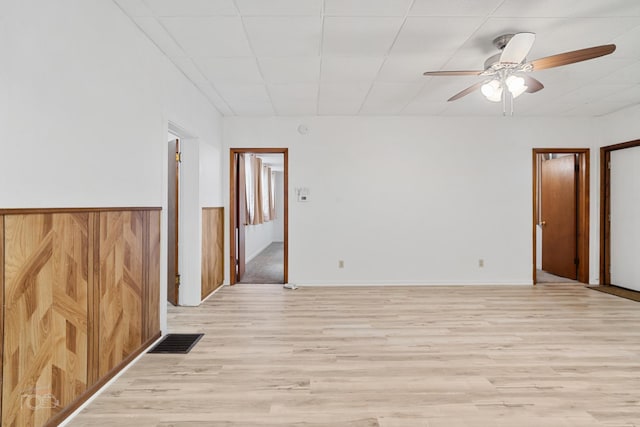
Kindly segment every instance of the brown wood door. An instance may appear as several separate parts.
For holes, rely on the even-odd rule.
[[[577,168],[576,157],[574,154],[543,161],[541,172],[541,204],[542,248],[542,270],[558,276],[573,279],[577,279],[577,234],[576,213],[577,203],[576,192]]]
[[[179,182],[180,160],[180,144],[178,138],[168,142],[168,207],[167,211],[168,219],[168,235],[167,282],[167,300],[174,305],[178,305],[179,285],[180,276],[178,266],[178,243],[179,229],[178,225],[179,211]]]
[[[245,274],[245,236],[246,214],[246,187],[245,182],[246,178],[245,169],[245,153],[238,153],[236,167],[237,172],[235,186],[236,184],[236,222],[235,220],[236,230],[236,282],[239,282]]]

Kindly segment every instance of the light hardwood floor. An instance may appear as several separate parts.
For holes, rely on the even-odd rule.
[[[198,308],[170,308],[169,321],[171,332],[205,332],[205,336],[188,355],[146,355],[69,424],[73,426],[384,426],[640,426],[640,304],[575,285],[432,287],[321,287],[285,291],[278,285],[239,285],[225,288]]]

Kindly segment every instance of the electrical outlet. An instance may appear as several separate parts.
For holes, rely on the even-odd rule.
[[[343,260],[339,260],[338,263],[338,268],[344,268],[344,262]]]
[[[478,261],[478,265],[480,268],[484,267],[484,259],[479,259]]]

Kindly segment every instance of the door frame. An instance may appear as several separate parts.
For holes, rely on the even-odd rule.
[[[613,151],[640,146],[640,139],[611,145],[600,148],[600,245],[600,258],[599,262],[600,266],[599,283],[602,287],[611,285],[610,266],[610,222],[609,220],[611,211],[610,200],[610,164],[611,152]]]
[[[589,234],[590,214],[589,210],[590,198],[590,148],[532,148],[532,197],[533,201],[532,224],[533,257],[532,273],[533,285],[537,284],[537,271],[536,267],[537,261],[537,238],[538,200],[538,179],[539,173],[538,154],[556,153],[561,154],[577,154],[578,171],[577,194],[577,211],[576,232],[578,265],[577,270],[577,281],[587,284],[589,283]]]
[[[288,183],[288,148],[230,148],[230,152],[229,169],[230,173],[229,178],[229,192],[230,196],[229,203],[229,236],[230,246],[229,253],[230,259],[229,266],[230,270],[229,281],[230,285],[234,285],[237,283],[236,270],[236,248],[237,244],[235,232],[236,224],[236,201],[237,195],[236,184],[237,166],[235,160],[236,154],[244,153],[269,154],[283,154],[284,160],[283,194],[284,212],[283,224],[284,244],[284,263],[283,267],[284,271],[284,284],[288,284]]]

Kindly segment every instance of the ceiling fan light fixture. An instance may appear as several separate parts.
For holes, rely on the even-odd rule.
[[[486,97],[487,100],[494,102],[501,102],[502,98],[503,89],[500,81],[494,79],[482,85],[481,90],[482,94]]]
[[[514,75],[511,75],[506,79],[505,83],[507,87],[513,98],[516,98],[526,91],[528,87],[525,85],[525,81],[523,77],[518,76]]]

